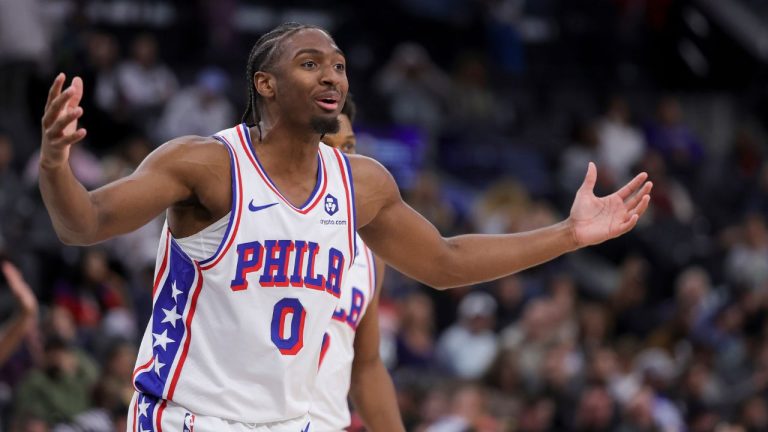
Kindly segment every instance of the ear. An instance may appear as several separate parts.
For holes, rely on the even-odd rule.
[[[257,92],[262,98],[269,99],[274,97],[275,91],[275,79],[273,75],[269,73],[261,71],[257,71],[259,72],[254,73],[253,80],[254,85]]]

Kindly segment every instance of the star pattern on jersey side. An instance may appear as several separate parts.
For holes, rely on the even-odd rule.
[[[143,416],[147,416],[147,410],[150,405],[150,403],[146,402],[145,398],[142,402],[140,398],[140,403],[138,404],[139,416],[140,419]]]
[[[153,333],[155,340],[152,347],[161,346],[163,350],[167,350],[167,344],[176,342],[167,336],[168,329],[164,329],[164,331],[160,334]]]
[[[146,430],[143,427],[143,425],[140,425],[140,429],[139,432],[151,432]]]
[[[176,283],[175,279],[172,283],[172,296],[174,300],[174,302],[178,302],[177,300],[177,296],[183,292],[176,287]]]
[[[154,370],[157,374],[159,377],[160,373],[160,369],[166,365],[160,361],[158,357],[155,357],[154,366]]]
[[[161,324],[163,323],[170,322],[175,329],[176,321],[181,318],[183,317],[176,312],[176,307],[169,309],[163,309],[161,310],[165,313],[165,317],[162,321]]]

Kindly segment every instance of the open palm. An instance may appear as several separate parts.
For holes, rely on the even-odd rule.
[[[576,194],[571,210],[569,220],[574,238],[578,246],[594,245],[626,233],[635,226],[640,216],[647,210],[650,199],[651,182],[647,181],[647,173],[639,174],[620,189],[612,194],[604,197],[598,197],[593,194],[597,176],[596,166],[590,162],[584,181]]]
[[[83,83],[80,77],[74,77],[71,84],[66,90],[62,91],[66,78],[64,74],[59,74],[50,88],[42,121],[42,132],[41,163],[48,165],[58,165],[68,161],[70,148],[75,143],[83,139],[86,134],[85,129],[77,127],[77,122],[83,113],[83,109],[79,106],[83,93]]]

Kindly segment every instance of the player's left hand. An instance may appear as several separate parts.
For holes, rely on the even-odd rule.
[[[582,247],[597,244],[612,238],[618,237],[632,229],[648,207],[652,185],[651,181],[646,181],[648,176],[645,172],[639,174],[620,189],[612,194],[604,197],[597,197],[594,193],[594,188],[597,178],[597,172],[595,164],[590,161],[583,184],[577,192],[567,221],[570,225],[571,231],[577,246]]]

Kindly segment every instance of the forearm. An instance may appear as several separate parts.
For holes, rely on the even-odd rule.
[[[55,230],[61,241],[68,244],[87,244],[92,242],[91,238],[98,226],[98,218],[96,208],[89,193],[85,188],[75,177],[68,163],[59,166],[49,167],[41,163],[39,179],[39,185],[42,197],[51,219]]]
[[[502,235],[464,235],[447,239],[449,252],[444,273],[446,279],[440,281],[440,286],[461,286],[495,279],[530,268],[558,257],[577,248],[575,240],[566,221],[551,226],[527,232]]]
[[[390,376],[380,359],[356,363],[353,367],[350,394],[353,404],[368,429],[373,432],[392,432],[405,431],[397,403],[396,393]]]

